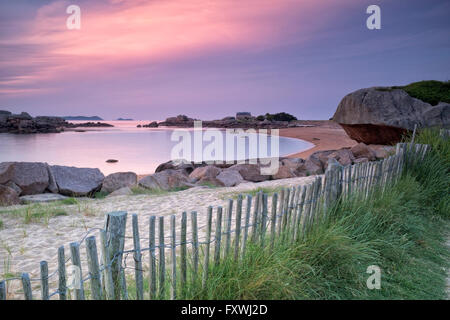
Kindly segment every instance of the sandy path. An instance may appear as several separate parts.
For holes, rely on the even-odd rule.
[[[123,210],[129,213],[127,223],[127,236],[131,236],[131,213],[139,214],[139,225],[143,248],[148,247],[148,241],[149,217],[153,215],[164,216],[175,214],[179,216],[184,211],[198,211],[198,223],[200,227],[206,224],[206,209],[209,205],[216,206],[226,206],[226,199],[230,197],[230,193],[241,193],[261,187],[291,186],[310,183],[315,177],[302,177],[289,179],[268,181],[259,183],[245,183],[233,188],[218,188],[210,189],[199,187],[157,196],[153,195],[145,195],[123,196],[98,200],[83,200],[77,205],[60,206],[69,214],[52,218],[46,223],[36,223],[24,224],[22,219],[3,212],[12,208],[23,208],[27,206],[18,206],[1,209],[0,216],[4,225],[0,232],[0,279],[4,273],[29,272],[31,277],[39,278],[39,263],[42,259],[49,263],[49,275],[57,269],[57,249],[61,244],[65,246],[66,257],[68,257],[70,243],[81,239],[90,228],[103,228],[105,213],[113,211]],[[10,290],[15,291],[20,288],[20,281],[15,280]],[[35,291],[39,294],[39,281],[31,282]],[[126,239],[126,248],[132,248],[132,239]],[[82,243],[80,250],[83,259],[85,255],[85,248]],[[168,236],[169,220],[166,218],[166,231]],[[200,237],[203,236],[204,228],[199,230]],[[132,256],[126,261],[132,266]],[[91,235],[99,235],[96,229]],[[144,263],[149,259],[144,255]]]

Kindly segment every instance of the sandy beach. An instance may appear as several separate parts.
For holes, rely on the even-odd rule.
[[[206,207],[211,206],[225,206],[228,198],[236,197],[238,193],[244,193],[260,188],[272,188],[302,185],[312,182],[313,177],[295,178],[269,181],[258,183],[245,183],[233,188],[208,188],[198,187],[182,191],[158,195],[142,195],[124,196],[102,199],[83,199],[72,205],[58,205],[57,209],[65,214],[47,219],[43,218],[36,221],[24,222],[24,216],[32,205],[25,205],[9,207],[0,209],[0,217],[4,224],[0,232],[0,274],[14,275],[20,272],[29,272],[32,278],[39,278],[39,261],[46,260],[49,264],[49,274],[57,269],[57,247],[64,245],[67,255],[70,242],[80,241],[90,229],[93,235],[97,235],[95,228],[102,228],[104,223],[104,215],[109,212],[121,210],[138,214],[140,222],[140,232],[143,239],[147,238],[149,217],[153,215],[160,216],[179,215],[184,211],[197,211],[199,215],[200,236],[203,236],[206,214]],[[329,121],[306,121],[304,123],[315,127],[299,127],[280,130],[280,135],[287,137],[302,139],[314,143],[315,147],[309,150],[289,156],[305,158],[312,153],[321,150],[336,149],[353,146],[356,142],[348,138],[343,130],[337,125]],[[45,204],[41,206],[45,210],[46,206],[55,211],[54,204]],[[131,237],[131,224],[128,222],[127,233]],[[11,285],[20,287],[20,281],[14,281]],[[126,244],[127,248],[131,248],[132,244],[131,238]],[[39,287],[39,281],[33,283],[37,291]],[[85,248],[81,245],[81,252],[83,257]],[[169,224],[167,220],[166,229]]]
[[[350,139],[343,129],[336,123],[332,121],[309,120],[299,122],[304,125],[313,125],[311,126],[299,127],[283,129],[280,129],[279,136],[301,139],[312,143],[316,146],[305,151],[289,155],[292,158],[297,158],[299,157],[305,159],[314,152],[325,150],[335,150],[346,147],[352,147],[358,143],[354,140]]]

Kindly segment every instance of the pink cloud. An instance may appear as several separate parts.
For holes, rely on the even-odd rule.
[[[172,0],[131,1],[109,0],[109,4],[93,2],[80,3],[82,30],[67,30],[66,25],[67,15],[65,11],[70,2],[65,0],[53,2],[39,8],[33,21],[28,22],[28,32],[5,39],[0,41],[0,45],[32,45],[39,46],[40,50],[17,61],[15,57],[6,57],[0,65],[19,65],[23,67],[36,68],[40,69],[17,80],[22,84],[48,80],[67,76],[72,73],[106,72],[111,67],[132,62],[143,61],[156,63],[176,60],[210,51],[235,50],[260,50],[292,42],[305,41],[310,37],[313,29],[325,23],[314,18],[314,14],[333,0],[322,0],[318,6],[317,1],[307,0],[248,0],[244,1],[222,0],[200,0],[178,1]],[[300,32],[292,33],[288,23],[301,25]],[[45,67],[40,68],[41,60],[45,60]]]

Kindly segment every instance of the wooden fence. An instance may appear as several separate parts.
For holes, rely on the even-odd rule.
[[[331,161],[324,175],[316,176],[312,184],[283,189],[278,193],[274,193],[269,201],[269,196],[260,192],[255,197],[239,195],[236,200],[229,199],[226,207],[208,207],[206,211],[206,225],[198,227],[197,212],[183,212],[180,217],[150,216],[147,242],[149,247],[141,247],[143,239],[139,233],[138,214],[131,215],[132,237],[125,237],[125,229],[128,217],[126,212],[113,212],[106,215],[104,228],[98,231],[98,236],[89,236],[81,241],[70,243],[70,253],[66,254],[63,246],[58,249],[58,269],[49,275],[47,261],[40,262],[40,278],[31,280],[26,272],[19,277],[0,280],[0,301],[7,298],[7,281],[21,280],[24,299],[37,298],[37,293],[33,294],[31,281],[40,281],[40,299],[47,300],[55,297],[61,300],[72,299],[128,299],[128,290],[125,269],[131,268],[124,265],[124,255],[133,255],[134,264],[133,295],[138,299],[182,299],[190,286],[206,286],[210,272],[227,259],[233,259],[236,264],[245,254],[250,243],[256,244],[268,250],[272,249],[276,241],[292,242],[310,231],[327,214],[327,210],[340,199],[355,197],[366,199],[377,189],[383,192],[388,185],[398,180],[404,167],[423,159],[428,149],[428,145],[412,144],[398,144],[394,155],[380,161],[360,163],[344,167]],[[83,269],[80,257],[80,243],[85,240],[87,271]],[[142,254],[149,251],[148,271],[144,272]],[[126,238],[132,238],[134,249],[124,250]],[[50,293],[49,279],[55,279],[56,290]],[[170,223],[170,235],[165,235],[165,223]],[[199,229],[205,229],[203,240],[199,240]],[[144,282],[148,282],[148,288],[144,290]]]

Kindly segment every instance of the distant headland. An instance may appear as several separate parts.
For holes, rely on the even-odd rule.
[[[96,116],[64,116],[62,117],[64,120],[73,121],[100,121],[105,120],[100,117]]]

